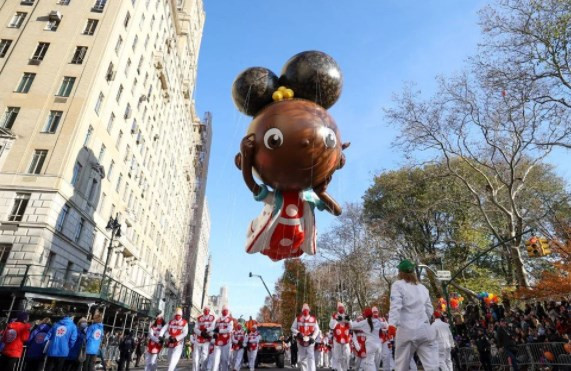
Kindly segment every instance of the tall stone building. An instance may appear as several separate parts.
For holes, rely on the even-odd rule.
[[[168,312],[182,301],[184,261],[193,236],[189,226],[196,222],[196,210],[202,210],[204,177],[194,159],[201,156],[200,146],[210,146],[198,132],[211,124],[210,113],[202,121],[196,113],[193,100],[198,56],[205,17],[201,0],[134,0],[126,1],[88,0],[6,0],[0,4],[0,163],[0,309],[24,308],[34,311],[86,311],[84,303],[101,311],[115,311],[113,322],[132,322],[136,318],[154,315],[160,308]],[[117,218],[117,224],[110,223],[110,217]],[[57,303],[71,303],[58,309]]]

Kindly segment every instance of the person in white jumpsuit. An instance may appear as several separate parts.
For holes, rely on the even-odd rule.
[[[248,354],[248,364],[250,371],[253,371],[255,368],[257,354],[259,346],[259,342],[261,341],[261,336],[258,332],[256,323],[251,328],[251,329],[246,338],[246,342],[248,351],[247,356]]]
[[[145,371],[156,371],[158,366],[157,362],[157,358],[162,348],[160,337],[160,333],[164,325],[164,319],[162,314],[158,314],[154,322],[149,326],[148,333],[147,351],[145,355]]]
[[[230,357],[231,339],[233,328],[233,322],[228,308],[225,304],[221,311],[221,316],[215,323],[214,335],[215,341],[214,358],[213,369],[209,371],[228,371]]]
[[[350,328],[349,323],[350,318],[345,312],[345,305],[339,302],[337,305],[337,312],[333,314],[330,320],[329,327],[332,331],[333,338],[332,343],[332,352],[331,367],[337,371],[346,371],[349,369],[350,355],[351,357],[350,341],[351,341],[349,332]]]
[[[442,321],[440,312],[436,311],[434,314],[435,319],[431,326],[435,330],[436,334],[437,344],[438,342],[439,366],[441,371],[453,371],[451,356],[451,350],[454,346],[454,341],[453,336],[451,332],[449,324]]]
[[[317,335],[314,347],[314,357],[316,368],[320,368],[321,366],[320,362],[321,362],[322,349],[321,344],[322,340],[321,331]]]
[[[319,329],[316,317],[310,314],[310,310],[309,305],[305,303],[302,307],[302,314],[295,318],[291,328],[292,337],[293,336],[297,338],[298,346],[298,364],[300,365],[301,371],[314,371],[316,370],[314,349],[315,341],[319,333]]]
[[[168,336],[165,341],[165,344],[168,348],[168,371],[174,371],[179,361],[183,351],[184,345],[184,340],[188,334],[188,324],[186,320],[182,318],[182,308],[177,308],[175,312],[174,318],[169,321],[167,325],[161,329],[160,337]]]
[[[215,341],[213,337],[209,343],[208,351],[208,355],[206,363],[206,369],[207,371],[211,371],[213,367],[214,357],[214,355]]]
[[[243,360],[244,356],[244,349],[246,346],[246,335],[242,327],[238,324],[235,328],[232,334],[232,359],[231,366],[234,371],[239,371],[242,365]]]
[[[366,337],[362,333],[362,331],[353,329],[352,334],[352,342],[354,353],[354,369],[358,371],[362,369],[362,362],[366,357],[366,345],[365,347]],[[356,318],[356,322],[360,322],[364,320],[363,316],[361,315]]]
[[[319,365],[320,368],[329,368],[330,343],[330,339],[328,335],[326,334],[322,334],[322,339],[321,348],[322,346],[321,359]]]
[[[207,367],[207,362],[209,354],[209,349],[215,325],[215,317],[210,312],[210,308],[206,305],[203,309],[203,314],[197,318],[194,329],[194,332],[196,336],[196,340],[193,352],[193,371],[204,371]]]
[[[405,259],[398,265],[399,279],[391,286],[388,336],[395,336],[395,359],[396,371],[409,371],[411,359],[416,352],[422,363],[425,371],[438,371],[438,346],[434,329],[430,326],[429,319],[434,311],[427,288],[418,281],[413,263]]]
[[[354,321],[350,323],[352,330],[360,330],[362,335],[366,336],[365,348],[366,346],[366,356],[364,362],[361,363],[361,368],[365,371],[377,371],[378,367],[375,362],[376,353],[382,348],[381,340],[379,334],[383,325],[378,318],[373,318],[373,314],[371,308],[366,308],[363,312],[363,317],[366,319],[360,322]]]
[[[373,318],[374,318],[378,319],[381,323],[381,329],[386,331],[388,328],[388,324],[386,320],[382,317],[380,316],[379,309],[375,306],[373,307],[372,308]],[[380,367],[382,356],[383,358],[383,347],[381,347],[377,352],[375,355],[375,366]]]

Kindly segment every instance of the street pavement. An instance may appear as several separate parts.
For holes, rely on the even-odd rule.
[[[177,369],[179,371],[189,371],[192,369],[190,360],[184,359],[179,362]],[[282,369],[275,368],[275,365],[265,364],[260,364],[258,368],[266,371],[271,371],[275,370],[278,371]],[[168,366],[167,361],[159,362],[158,370],[162,371],[167,370]],[[131,367],[130,370],[144,370],[144,364],[140,367]],[[290,365],[286,365],[284,369],[291,369]],[[330,370],[328,369],[318,369],[316,370]],[[246,371],[246,368],[242,368],[242,370]]]

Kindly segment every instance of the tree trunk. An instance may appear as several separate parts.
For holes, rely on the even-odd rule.
[[[512,244],[511,248],[511,260],[513,263],[513,269],[515,273],[516,283],[518,288],[528,288],[529,284],[527,278],[527,274],[525,270],[523,262],[519,248],[520,245]]]

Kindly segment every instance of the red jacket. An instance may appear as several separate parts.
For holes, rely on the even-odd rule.
[[[23,345],[28,339],[30,335],[30,324],[21,322],[13,322],[8,324],[4,332],[2,339],[5,345],[2,355],[13,358],[21,358],[23,351]]]

